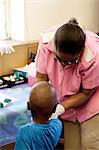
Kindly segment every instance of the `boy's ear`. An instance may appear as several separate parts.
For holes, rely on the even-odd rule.
[[[30,103],[28,100],[27,105],[27,109],[30,110],[31,110]]]

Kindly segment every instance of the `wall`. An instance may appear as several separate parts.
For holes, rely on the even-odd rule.
[[[24,40],[38,40],[40,36],[40,33],[45,29],[49,27],[57,24],[64,23],[72,17],[76,17],[82,26],[86,29],[91,30],[95,32],[99,31],[99,15],[98,10],[99,4],[99,0],[24,0],[24,26],[23,25],[24,31]],[[12,35],[15,39],[16,38],[20,35],[21,35],[23,31],[21,32],[22,29],[21,28],[23,27],[18,28],[21,29],[15,34],[16,29],[13,24],[13,26],[14,28]],[[21,7],[17,7],[17,5],[16,4],[15,12],[19,14],[20,20],[23,19],[22,16],[21,11],[18,9]],[[16,18],[16,14],[13,14],[12,23],[13,23],[13,19],[15,15]],[[14,0],[10,0],[14,3],[16,1]],[[17,0],[17,4],[19,2],[20,4],[20,0]],[[21,25],[23,24],[19,23],[21,27]],[[23,6],[22,9],[23,11]],[[17,19],[18,21],[18,16]],[[22,2],[23,0],[21,1]],[[14,33],[14,36],[13,35]]]
[[[72,17],[76,17],[83,27],[89,30],[96,31],[94,32],[99,31],[99,11],[98,13],[99,0],[26,0],[25,3],[25,9],[26,22],[25,26],[26,30],[25,30],[27,34],[26,35],[26,39],[28,40],[34,39],[38,39],[40,35],[41,32],[45,29],[53,25],[55,25],[59,23],[65,22],[71,18]]]
[[[10,13],[10,19],[9,17],[10,21],[10,31],[11,35],[10,35],[12,39],[23,41],[24,41],[25,34],[24,36],[25,33],[24,32],[25,25],[24,22],[24,16],[25,18],[24,13],[24,0],[11,0],[9,1],[10,5],[9,3],[10,11],[9,9]]]
[[[11,74],[12,73],[14,68],[21,67],[25,66],[28,62],[29,58],[29,53],[30,49],[34,54],[36,54],[38,45],[38,41],[34,41],[30,42],[27,42],[29,43],[23,42],[21,42],[13,45],[12,43],[14,50],[15,48],[15,52],[10,53],[12,54],[3,55],[1,56],[0,54],[0,76],[8,74]]]

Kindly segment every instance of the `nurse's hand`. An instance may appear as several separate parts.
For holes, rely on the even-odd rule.
[[[52,113],[52,114],[50,118],[51,119],[57,119],[58,117],[59,116],[65,112],[65,108],[60,104],[59,103],[56,107],[55,113]]]

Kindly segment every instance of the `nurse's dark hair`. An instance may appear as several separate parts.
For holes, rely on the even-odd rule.
[[[54,38],[54,42],[56,51],[58,50],[65,53],[70,54],[76,54],[80,53],[83,48],[85,44],[86,35],[85,34],[81,27],[79,26],[77,20],[75,18],[71,18],[68,23],[65,24],[58,28],[58,29],[55,34]]]

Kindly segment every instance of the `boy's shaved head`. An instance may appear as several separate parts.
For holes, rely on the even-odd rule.
[[[44,117],[50,116],[52,112],[54,109],[56,102],[56,95],[55,90],[49,83],[45,81],[41,81],[41,82],[36,83],[33,87],[30,94],[30,101],[29,99],[30,103],[29,101],[30,108],[33,114],[38,114],[46,116]]]

